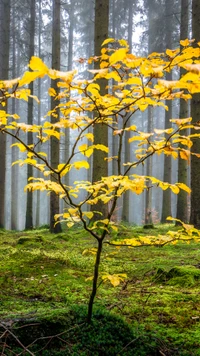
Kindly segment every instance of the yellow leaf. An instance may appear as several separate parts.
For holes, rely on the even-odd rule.
[[[182,149],[180,151],[180,157],[183,159],[188,161],[189,163],[190,161],[190,151]]]
[[[83,212],[83,215],[87,217],[88,219],[92,219],[94,215],[94,213],[90,211],[86,212]]]
[[[174,194],[178,194],[180,190],[178,186],[176,185],[170,185],[170,188]]]
[[[100,89],[99,85],[95,83],[92,83],[87,86],[87,91],[89,91],[92,95],[97,96],[101,95],[99,93]]]
[[[90,167],[90,166],[88,162],[83,160],[84,161],[77,161],[73,163],[73,166],[78,170],[81,168],[89,169]]]
[[[21,87],[25,85],[29,84],[33,81],[40,77],[40,78],[44,76],[44,74],[40,72],[25,72],[22,78],[23,79],[20,79],[19,83],[19,87]]]
[[[127,275],[125,274],[114,274],[112,275],[108,274],[106,275],[102,275],[102,280],[104,281],[109,280],[111,284],[115,287],[119,285],[121,281],[123,281],[126,277],[127,279]]]
[[[167,190],[165,189],[169,188],[169,183],[163,182],[159,182],[159,187],[163,190]]]
[[[0,84],[0,88],[7,89],[11,88],[15,85],[17,85],[20,79],[21,78],[16,78],[14,79],[1,81]]]
[[[121,48],[117,50],[110,56],[109,61],[111,65],[115,64],[117,62],[123,61],[125,58],[127,53],[127,49],[125,48]]]
[[[141,87],[142,83],[142,82],[140,78],[136,77],[131,77],[133,78],[129,78],[126,83],[127,85],[131,85],[135,84],[136,85],[140,85]]]
[[[200,72],[200,64],[186,64],[185,67],[186,70],[190,72],[195,74],[199,74]]]
[[[94,142],[94,135],[92,133],[88,133],[84,135],[89,141]]]
[[[115,39],[113,38],[109,38],[105,40],[104,40],[101,46],[103,46],[109,43],[115,42]]]
[[[49,88],[48,91],[49,96],[55,97],[57,94],[54,88]]]
[[[53,136],[56,137],[59,141],[60,137],[60,133],[58,131],[51,129],[47,129],[43,130],[43,133],[47,134],[49,136]]]
[[[90,148],[95,148],[95,149],[103,151],[107,153],[109,152],[109,148],[106,146],[101,144],[98,144],[90,146]]]
[[[70,170],[72,166],[71,164],[65,165],[67,164],[59,164],[57,168],[60,173],[61,171],[60,176],[62,177],[66,175]]]
[[[183,183],[177,183],[177,186],[181,189],[185,191],[189,194],[191,193],[191,189],[186,185]]]
[[[12,114],[14,115],[11,115],[11,117],[17,120],[18,119],[20,119],[20,116],[16,114]]]
[[[180,49],[179,48],[174,50],[167,49],[166,52],[166,53],[168,56],[173,58],[174,57],[180,52]]]
[[[171,119],[170,121],[173,123],[177,124],[178,126],[183,125],[192,121],[192,117],[187,117],[189,118],[181,119]]]
[[[48,72],[49,77],[52,79],[56,79],[60,78],[62,80],[67,83],[70,83],[73,79],[74,75],[76,74],[76,70],[65,72],[59,71],[54,69],[50,69]]]
[[[181,46],[185,47],[188,46],[189,46],[190,42],[188,39],[184,39],[186,40],[181,40],[180,42]]]
[[[22,90],[18,90],[15,94],[16,98],[18,99],[22,99],[26,101],[28,101],[28,98],[30,94],[30,90],[28,89],[20,89]]]
[[[67,225],[70,229],[74,224],[74,222],[67,222]]]
[[[128,142],[131,143],[129,142],[138,141],[142,141],[145,139],[141,136],[134,136],[130,138],[129,138]]]
[[[168,128],[170,129],[154,129],[154,132],[159,135],[160,134],[166,133],[169,134],[173,132],[173,128]]]
[[[48,68],[39,57],[33,56],[32,56],[30,61],[29,66],[31,69],[35,71],[39,71],[45,73],[45,74],[48,73]]]
[[[129,48],[128,42],[126,40],[122,39],[118,40],[118,41],[121,47],[122,46]]]
[[[15,143],[10,146],[11,147],[17,146],[21,152],[25,152],[26,151],[26,147],[21,143]]]

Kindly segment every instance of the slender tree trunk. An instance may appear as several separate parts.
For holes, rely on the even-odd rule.
[[[153,227],[152,214],[152,190],[150,186],[149,181],[147,184],[147,189],[145,199],[145,226],[148,227]],[[153,108],[152,106],[148,108],[148,121],[147,130],[149,133],[152,132],[153,127]],[[147,161],[147,165],[146,174],[148,176],[152,176],[152,157],[151,155]]]
[[[187,200],[188,194],[184,190],[180,190],[180,191],[177,198],[177,207],[176,218],[186,223],[188,220],[188,207]],[[180,39],[183,40],[187,38],[188,36],[188,21],[189,13],[188,9],[189,5],[189,0],[182,0],[181,3],[181,16],[180,35]],[[179,156],[178,163],[178,182],[183,183],[187,185],[188,181],[188,165],[187,161],[182,159]],[[180,112],[179,117],[182,118],[187,118],[189,114],[188,109],[188,105],[187,101],[183,100],[180,100]],[[180,78],[184,73],[184,69],[181,68],[180,73]],[[181,135],[186,135],[188,131],[184,132],[182,131]]]
[[[191,210],[190,223],[194,225],[196,228],[200,228],[200,194],[199,183],[200,161],[198,157],[192,156],[191,159],[191,187],[192,191],[191,196]],[[192,36],[197,42],[200,41],[200,0],[192,0]],[[200,121],[200,94],[194,94],[191,103],[191,115],[193,119],[193,122]],[[196,153],[200,154],[200,140],[196,138],[193,142],[192,151]]]
[[[60,8],[61,4],[60,0],[53,0],[53,15],[52,38],[52,65],[53,69],[60,70]],[[54,216],[59,213],[59,197],[55,193],[51,193],[50,198],[50,231],[56,233],[61,232],[61,224],[59,223],[55,225],[55,221]],[[51,146],[50,150],[51,160],[51,165],[53,168],[57,168],[59,161],[59,142],[55,137],[51,137]],[[55,106],[59,105],[59,101],[51,97],[51,111]],[[58,91],[57,85],[57,81],[53,80],[51,82],[51,87]],[[58,113],[58,117],[51,116],[51,122],[54,123],[59,120],[59,111]],[[52,181],[54,178],[52,175]]]
[[[90,296],[88,307],[88,311],[87,320],[88,323],[91,323],[92,314],[94,301],[96,295],[97,289],[98,285],[97,287],[99,272],[99,270],[101,255],[103,243],[103,241],[104,240],[100,239],[98,241],[98,246],[97,251],[95,264],[94,269],[94,275],[92,288],[92,292]]]
[[[31,0],[30,5],[31,3],[31,7],[30,11],[31,13],[30,20],[29,37],[30,35],[29,50],[29,61],[33,55],[34,57],[34,48],[35,26],[35,20],[36,4],[35,0]],[[32,229],[33,227],[33,195],[31,191],[27,191],[26,215],[25,229]],[[33,124],[33,99],[29,97],[28,106],[28,124],[31,125]],[[28,179],[33,176],[33,169],[32,165],[28,165],[27,168],[27,179]],[[33,136],[31,132],[28,132],[28,137],[27,144],[29,145],[33,143]],[[29,90],[30,88],[31,93],[33,93],[33,88],[34,86],[32,81],[29,85]]]
[[[0,33],[1,31],[0,40],[0,80],[8,79],[9,69],[9,47],[10,25],[10,0],[0,0]],[[5,221],[4,215],[5,209],[5,179],[6,157],[6,139],[2,132],[0,135],[0,165],[1,169],[0,180],[0,227],[4,227]],[[6,109],[0,105],[0,106],[1,111]]]

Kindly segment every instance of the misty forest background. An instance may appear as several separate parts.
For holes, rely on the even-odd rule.
[[[49,67],[53,67],[52,54],[59,50],[59,61],[57,69],[64,71],[69,71],[77,68],[80,72],[80,76],[88,78],[88,66],[83,59],[88,58],[96,54],[94,50],[95,1],[89,0],[0,0],[0,79],[15,78],[21,76],[26,69],[31,56],[39,56]],[[124,38],[128,41],[131,52],[139,56],[145,56],[152,52],[163,52],[168,48],[176,48],[180,46],[180,39],[191,38],[198,40],[200,26],[199,22],[200,5],[198,0],[109,0],[109,23],[108,36],[118,39]],[[182,182],[192,187],[192,196],[183,191],[177,196],[169,189],[165,191],[153,188],[139,196],[127,192],[119,202],[114,216],[115,220],[136,224],[153,223],[164,222],[169,215],[179,218],[185,222],[189,221],[199,228],[199,204],[198,171],[200,164],[195,156],[189,165],[187,160],[173,160],[170,156],[160,157],[156,155],[152,159],[135,169],[133,173],[143,175],[154,176],[161,180],[171,183]],[[15,146],[10,149],[10,145],[14,143],[11,138],[0,134],[0,226],[9,229],[18,230],[49,224],[50,215],[49,198],[44,192],[25,193],[24,188],[29,177],[33,175],[37,176],[38,172],[24,166],[12,165],[14,161],[19,160],[23,155]],[[194,122],[199,120],[197,106],[200,94],[195,94],[191,102],[185,102],[178,100],[166,103],[169,108],[168,112],[161,108],[154,109],[149,107],[147,111],[135,113],[132,120],[142,132],[150,132],[155,128],[169,128],[171,118],[188,117],[192,114]],[[17,101],[8,102],[8,111],[19,114],[21,122],[40,124],[49,118],[44,116],[51,109],[51,102],[48,92],[50,81],[47,77],[44,81],[37,80],[30,88],[40,100],[40,106],[29,98],[28,102]],[[76,134],[74,129],[60,142],[60,161],[64,163]],[[75,176],[69,175],[69,184],[73,184],[73,180],[92,179],[92,170],[82,172],[81,169]],[[125,144],[123,148],[124,162],[132,161],[135,153],[133,147]],[[115,156],[116,144],[111,135],[107,138],[110,150],[109,156]],[[114,159],[108,166],[109,174],[115,174],[116,170]],[[168,80],[177,79],[182,74],[177,71],[175,79],[168,75]],[[195,151],[200,153],[198,139],[195,143]],[[98,0],[95,5],[101,6],[102,1]],[[50,146],[44,148],[49,152]]]

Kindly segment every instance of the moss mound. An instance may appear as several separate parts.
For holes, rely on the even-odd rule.
[[[114,356],[119,355],[134,356],[159,355],[155,342],[151,340],[149,336],[134,333],[128,324],[121,318],[100,310],[95,310],[92,322],[89,326],[86,322],[86,309],[82,307],[76,307],[70,311],[64,312],[59,316],[55,314],[55,319],[51,319],[53,315],[46,319],[25,319],[14,322],[12,328],[12,332],[24,346],[36,356],[42,355],[47,356],[54,356],[69,355],[76,356],[81,355],[86,356],[96,356],[100,355],[105,356]],[[5,354],[9,355],[23,351],[18,342],[10,335],[6,340],[8,347]],[[6,325],[7,321],[4,321],[3,325]]]
[[[155,280],[160,283],[160,282],[165,283],[171,285],[183,287],[188,287],[193,286],[200,281],[200,270],[192,266],[182,266],[178,267],[174,267],[168,271],[163,270],[165,269],[160,268],[158,269],[156,274],[154,277]]]

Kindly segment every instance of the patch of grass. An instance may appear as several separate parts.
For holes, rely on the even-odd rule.
[[[72,355],[116,355],[121,350],[132,340],[137,339],[132,345],[133,349],[125,348],[122,355],[159,355],[160,351],[167,355],[179,355],[183,356],[200,355],[200,317],[200,306],[199,295],[200,281],[199,248],[196,243],[187,244],[181,242],[176,245],[166,245],[162,247],[141,247],[129,248],[125,247],[117,248],[105,244],[103,250],[100,274],[112,274],[127,273],[127,278],[118,287],[114,288],[107,282],[100,284],[95,302],[96,312],[93,324],[93,328],[85,325],[83,329],[70,332],[64,341],[55,345],[56,355],[67,354],[69,348]],[[75,228],[57,235],[51,235],[45,228],[36,230],[20,232],[11,232],[0,229],[0,311],[1,321],[15,323],[17,319],[26,324],[31,320],[50,323],[45,331],[49,330],[51,323],[55,323],[55,331],[66,330],[84,321],[86,310],[80,305],[87,305],[88,299],[91,289],[91,282],[85,279],[93,275],[94,256],[89,250],[96,247],[95,242],[83,229]],[[121,225],[119,231],[109,238],[109,241],[137,236],[150,236],[165,235],[168,230],[178,229],[170,224],[156,226],[153,230],[135,226]],[[120,331],[121,335],[129,335],[121,341],[115,326],[118,322],[126,332]],[[47,355],[49,351],[44,349],[42,354]],[[136,354],[135,344],[139,350]],[[105,354],[106,346],[109,353]],[[114,334],[110,335],[112,328]],[[88,248],[88,253],[83,253]],[[114,335],[117,335],[114,343]],[[99,350],[97,343],[101,345]]]

